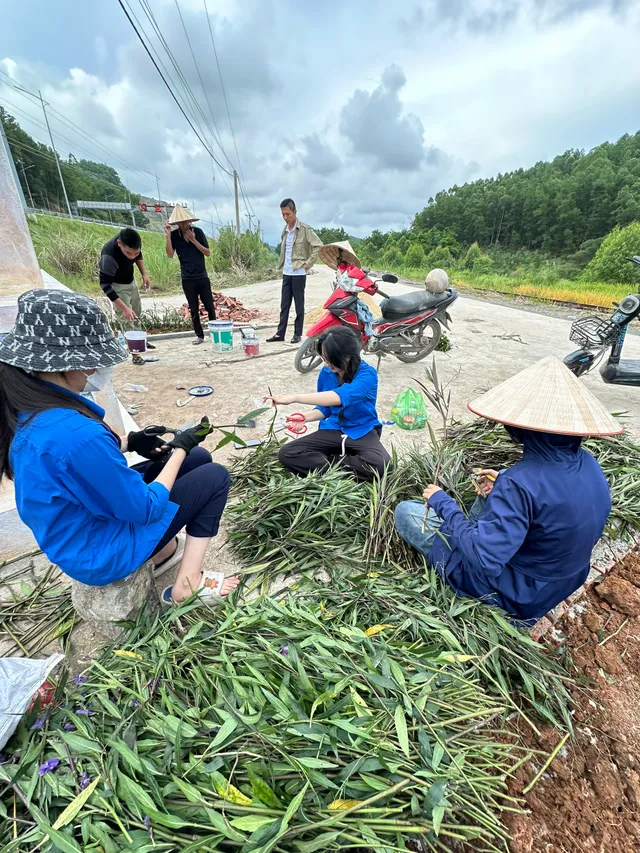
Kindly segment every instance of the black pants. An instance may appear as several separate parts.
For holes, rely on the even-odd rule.
[[[381,428],[377,427],[359,439],[345,438],[345,455],[342,457],[343,434],[338,430],[319,429],[315,432],[286,444],[281,447],[278,456],[282,465],[290,471],[303,477],[312,471],[321,470],[340,458],[343,467],[355,475],[359,481],[369,481],[373,479],[375,472],[382,474],[386,465],[390,460],[390,456],[380,441]]]
[[[188,454],[179,471],[175,482],[170,492],[170,502],[178,504],[179,509],[151,556],[163,549],[185,525],[187,534],[199,538],[207,538],[217,535],[221,516],[226,504],[230,483],[230,476],[228,470],[219,464],[212,462],[211,454],[202,447],[196,447]],[[149,461],[133,466],[148,484],[156,479],[166,463]]]
[[[278,328],[276,334],[279,337],[284,339],[286,332],[292,299],[295,303],[296,316],[294,327],[294,336],[302,337],[304,318],[304,298],[306,282],[306,275],[283,275],[281,298],[281,310]]]
[[[195,333],[199,338],[204,339],[204,334],[201,323],[199,311],[199,298],[208,314],[210,320],[215,320],[216,316],[210,280],[207,275],[198,279],[182,280],[182,287],[187,300]]]

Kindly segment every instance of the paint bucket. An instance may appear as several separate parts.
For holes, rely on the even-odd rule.
[[[208,326],[212,341],[212,348],[214,352],[227,352],[233,350],[233,321],[213,320],[215,321],[209,321]]]
[[[129,351],[133,354],[145,353],[147,349],[147,332],[140,330],[133,330],[131,331],[125,331],[124,335]]]
[[[246,357],[254,357],[259,355],[260,349],[260,343],[258,337],[243,337],[242,344],[244,351]]]

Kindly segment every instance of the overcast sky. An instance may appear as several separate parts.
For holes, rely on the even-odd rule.
[[[301,219],[315,226],[340,225],[355,235],[405,226],[435,192],[469,180],[527,166],[572,148],[587,148],[640,129],[640,4],[635,0],[377,0],[233,0],[206,0],[240,159],[234,147],[202,0],[148,0],[161,31],[211,126],[210,105],[226,155],[242,174],[246,191],[268,241],[275,242],[280,233],[279,201],[287,195],[296,199]],[[187,125],[115,0],[29,0],[28,5],[4,1],[0,34],[0,68],[20,85],[41,92],[50,104],[140,171],[133,172],[55,119],[51,124],[60,152],[110,162],[134,191],[155,195],[155,178],[142,173],[158,173],[163,200],[192,201],[200,217],[229,223],[234,215],[230,180],[219,171]],[[28,98],[0,84],[0,101],[37,140],[48,141],[42,127],[25,119],[7,101],[41,121],[43,116]],[[149,36],[153,32],[138,0],[128,1]],[[182,28],[178,8],[190,37],[208,102]],[[176,78],[168,59],[154,37],[150,44]],[[215,142],[215,155],[230,168]]]

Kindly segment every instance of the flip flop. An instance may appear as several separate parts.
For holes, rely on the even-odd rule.
[[[180,533],[176,536],[177,546],[175,552],[159,564],[155,566],[154,565],[153,574],[156,579],[161,576],[180,562],[182,558],[184,551],[186,536],[184,533]]]
[[[209,570],[205,570],[201,581],[196,593],[195,603],[206,605],[213,605],[222,597],[221,592],[225,577],[223,572],[217,572]],[[172,586],[164,588],[161,598],[162,604],[166,606],[184,603],[182,602],[175,602],[171,597]]]

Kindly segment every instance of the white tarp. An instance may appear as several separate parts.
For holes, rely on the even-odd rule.
[[[12,735],[35,694],[53,668],[63,659],[64,655],[57,653],[46,659],[8,658],[0,658],[0,749],[2,749]]]

